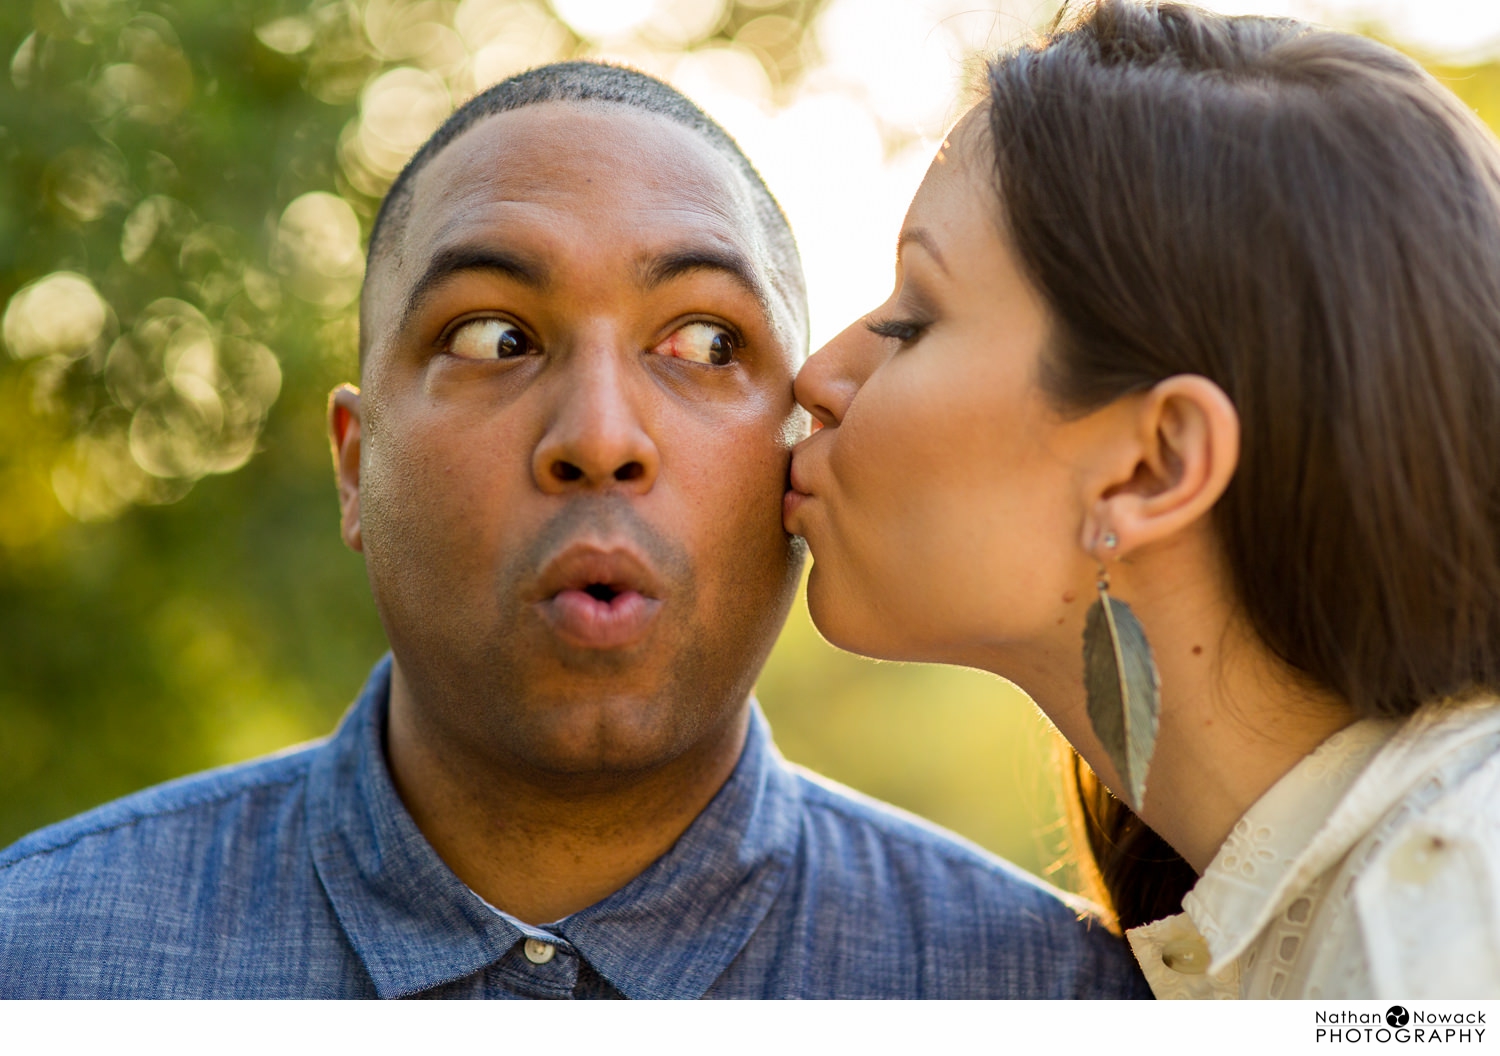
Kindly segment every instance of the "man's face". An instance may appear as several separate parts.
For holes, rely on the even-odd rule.
[[[373,592],[417,721],[446,741],[543,775],[640,771],[675,759],[734,723],[793,597],[802,551],[780,524],[789,448],[805,430],[790,393],[797,345],[795,313],[775,294],[769,254],[743,179],[728,161],[686,127],[624,107],[548,103],[485,118],[453,142],[418,174],[409,220],[368,277],[362,312],[367,354],[354,426],[360,445],[357,483],[344,479],[345,538],[364,551]]]

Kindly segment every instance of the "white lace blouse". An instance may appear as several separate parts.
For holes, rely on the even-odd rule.
[[[1289,772],[1246,812],[1183,903],[1184,913],[1127,931],[1127,937],[1157,998],[1500,998],[1500,701],[1487,697],[1460,704],[1431,704],[1405,721],[1363,720],[1334,735]]]

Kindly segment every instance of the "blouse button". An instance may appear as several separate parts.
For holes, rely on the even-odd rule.
[[[534,938],[529,938],[525,941],[523,949],[525,957],[532,963],[538,965],[546,964],[554,957],[556,950],[554,945]]]
[[[1202,938],[1195,935],[1171,940],[1163,945],[1161,953],[1162,962],[1168,968],[1179,973],[1193,975],[1206,973],[1210,962],[1209,952]]]

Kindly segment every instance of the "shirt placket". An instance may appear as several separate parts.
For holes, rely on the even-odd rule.
[[[572,998],[579,979],[581,958],[577,950],[561,937],[540,930],[530,932],[512,946],[501,959],[493,964],[487,973],[490,984],[510,993],[539,998]]]

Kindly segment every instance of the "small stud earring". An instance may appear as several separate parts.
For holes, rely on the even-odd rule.
[[[1119,540],[1116,534],[1112,531],[1106,531],[1102,539],[1102,543],[1105,548],[1109,550],[1115,549],[1118,545]]]

